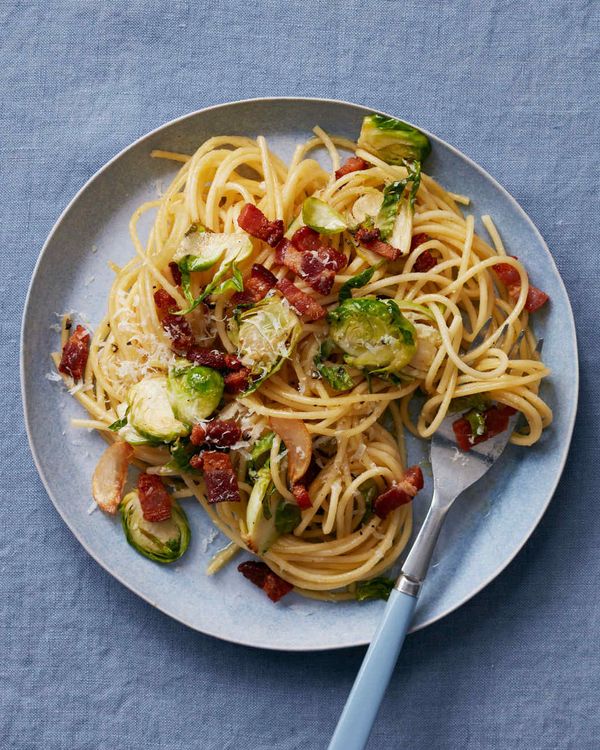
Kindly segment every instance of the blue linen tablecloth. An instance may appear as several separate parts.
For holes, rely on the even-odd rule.
[[[547,750],[600,748],[600,586],[600,517],[598,293],[599,278],[598,187],[600,18],[595,0],[525,3],[502,0],[444,3],[380,0],[230,3],[156,2],[12,2],[0,1],[1,155],[0,283],[4,312],[0,319],[2,481],[0,568],[0,749],[101,750],[182,748],[276,750],[325,748],[364,652],[362,648],[312,655],[261,652],[206,638],[167,618],[122,587],[87,556],[56,513],[36,474],[24,435],[18,381],[18,330],[27,285],[43,241],[66,202],[102,164],[139,135],[183,113],[219,102],[266,94],[338,97],[401,114],[448,140],[485,167],[519,200],[546,238],[569,290],[577,322],[581,359],[581,404],[570,457],[556,496],[535,534],[508,569],[479,595],[443,621],[408,638],[370,742],[369,748]]]

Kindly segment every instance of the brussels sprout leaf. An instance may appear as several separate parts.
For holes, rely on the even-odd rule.
[[[387,577],[380,576],[366,581],[362,581],[357,584],[356,593],[356,600],[361,601],[380,599],[387,600],[395,584],[394,580]]]
[[[339,294],[339,304],[352,297],[352,289],[357,289],[366,286],[371,280],[375,271],[379,266],[379,265],[368,268],[347,280],[340,289]]]
[[[322,343],[318,352],[314,359],[314,366],[318,373],[336,390],[343,391],[348,390],[354,386],[354,382],[350,376],[346,368],[342,364],[334,365],[330,364],[328,365],[324,363],[330,355],[334,347],[334,343],[329,339],[325,339]]]
[[[290,533],[300,523],[301,517],[301,511],[298,505],[283,501],[279,503],[275,512],[275,527],[280,534]]]

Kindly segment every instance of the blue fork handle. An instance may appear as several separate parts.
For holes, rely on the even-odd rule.
[[[388,685],[407,632],[409,628],[417,601],[416,597],[393,589],[391,593],[380,625],[368,649],[329,746],[328,750],[363,750],[367,742],[382,699]]]

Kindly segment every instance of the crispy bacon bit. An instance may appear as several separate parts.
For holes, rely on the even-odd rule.
[[[309,320],[313,321],[324,317],[327,313],[326,309],[319,304],[315,299],[302,291],[289,280],[284,278],[277,283],[276,287],[286,298],[294,308],[298,312]]]
[[[293,589],[293,585],[289,583],[276,574],[263,562],[252,561],[248,561],[238,565],[238,570],[249,580],[264,591],[273,602],[277,602],[285,595]]]
[[[361,158],[356,156],[353,156],[348,158],[345,162],[335,173],[335,179],[337,180],[346,175],[353,172],[367,169],[371,166],[368,162]]]
[[[227,373],[224,378],[225,391],[230,394],[237,394],[241,393],[247,389],[250,383],[251,376],[251,372],[247,367],[242,367],[236,371]]]
[[[177,304],[174,298],[165,290],[161,288],[154,293],[154,301],[157,308],[160,312],[167,313],[171,312],[177,309]]]
[[[278,246],[276,250],[276,262],[284,265],[291,270],[319,293],[326,295],[330,292],[334,282],[335,273],[332,269],[327,269],[319,259],[316,251],[301,252],[285,238]]]
[[[235,475],[229,454],[216,451],[206,451],[192,458],[189,464],[195,468],[201,469],[204,475],[208,502],[212,504],[225,501],[236,502],[240,501],[239,489],[236,475]]]
[[[394,485],[377,497],[374,503],[374,511],[376,515],[384,520],[390,512],[407,503],[411,502],[417,493],[423,486],[423,477],[421,469],[417,466],[407,468],[400,482]]]
[[[220,448],[231,447],[241,439],[241,430],[235,419],[225,420],[213,419],[215,420],[200,424],[195,424],[192,429],[191,438],[191,443],[195,445],[201,445],[205,443],[210,443]]]
[[[61,359],[58,368],[59,372],[70,376],[75,380],[81,379],[84,373],[89,353],[89,349],[90,335],[82,325],[77,326],[63,347]]]
[[[248,203],[242,209],[238,218],[238,224],[241,228],[252,236],[264,241],[273,247],[277,245],[283,237],[284,231],[284,225],[282,220],[269,221],[260,209],[252,204]]]
[[[225,353],[225,366],[227,370],[236,371],[242,369],[242,364],[240,360],[237,356],[230,353]]]
[[[267,294],[277,284],[277,279],[271,271],[261,264],[253,264],[250,276],[244,283],[244,291],[235,293],[231,298],[231,302],[235,305],[242,305],[253,304],[264,298]]]
[[[356,240],[365,248],[374,252],[391,261],[395,261],[401,254],[400,250],[385,242],[380,239],[380,233],[378,229],[369,229],[359,228],[355,235]]]
[[[431,254],[429,250],[424,250],[419,256],[416,260],[413,266],[413,270],[420,273],[424,273],[427,272],[437,265],[437,261],[435,257]]]
[[[186,319],[182,316],[167,314],[162,321],[163,328],[172,341],[172,348],[179,353],[186,353],[194,348],[195,344],[195,339],[190,325]]]
[[[530,285],[525,305],[525,309],[530,312],[534,312],[543,306],[549,299],[549,295],[536,287]]]
[[[452,425],[458,446],[464,451],[468,451],[475,445],[485,441],[503,432],[507,429],[510,417],[516,413],[515,409],[507,405],[499,404],[490,407],[483,412],[485,419],[485,423],[486,431],[481,435],[473,435],[471,424],[465,416],[458,419]]]
[[[418,247],[422,244],[426,242],[430,239],[429,235],[422,233],[418,233],[411,238],[410,252],[414,251]]]
[[[159,522],[167,520],[171,517],[171,498],[162,481],[157,475],[152,475],[145,473],[139,475],[137,487],[144,520],[152,522]]]
[[[296,231],[292,237],[291,242],[294,247],[301,252],[307,254],[313,254],[322,264],[326,268],[338,272],[346,266],[347,262],[346,256],[328,244],[322,241],[320,235],[314,230],[304,225]]]
[[[520,293],[521,287],[521,281],[519,273],[511,264],[499,263],[492,267],[502,282],[507,288],[508,293],[511,298],[517,299]],[[549,295],[536,287],[530,285],[525,304],[525,309],[529,312],[534,312],[542,307],[549,299]],[[517,259],[517,256],[511,256],[512,258]]]
[[[296,483],[292,485],[292,493],[299,507],[303,510],[308,508],[312,506],[312,502],[309,495],[308,491],[306,487],[303,483]]]
[[[186,358],[198,365],[220,370],[237,370],[241,368],[241,363],[237,356],[214,349],[210,349],[194,346],[186,351]]]
[[[357,231],[355,236],[358,242],[362,244],[372,242],[380,239],[380,230],[375,227],[370,228],[360,227]]]
[[[181,270],[176,262],[173,261],[169,263],[169,269],[170,269],[174,284],[177,286],[181,285],[182,277]]]

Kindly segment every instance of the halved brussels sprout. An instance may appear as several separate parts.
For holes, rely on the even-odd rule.
[[[209,417],[217,407],[222,397],[224,389],[224,379],[218,371],[204,366],[190,366],[182,362],[170,370],[167,383],[167,390],[168,400],[175,416],[186,424],[192,424]]]
[[[171,508],[171,518],[165,521],[157,522],[149,522],[144,519],[140,503],[138,491],[134,490],[127,495],[123,500],[120,507],[122,524],[127,540],[139,553],[152,560],[163,563],[171,563],[181,557],[187,549],[191,535],[186,515],[179,505],[173,500]]]
[[[275,524],[275,518],[277,506],[280,500],[280,496],[276,491],[271,480],[271,472],[268,463],[256,472],[254,484],[248,502],[246,513],[247,534],[243,535],[244,541],[253,552],[260,555],[264,554],[280,535]]]
[[[347,229],[347,224],[341,214],[326,203],[326,202],[314,197],[310,197],[304,201],[302,213],[302,219],[307,226],[321,234],[325,234],[330,235],[337,234]]]
[[[368,192],[358,198],[354,203],[351,210],[352,218],[359,224],[363,223],[369,217],[373,218],[377,216],[381,208],[383,201],[383,193],[378,192]]]
[[[388,163],[397,165],[402,164],[405,159],[423,161],[429,154],[431,150],[431,145],[427,136],[419,130],[400,120],[382,115],[373,114],[364,118],[358,142],[358,146],[372,153]]]
[[[190,431],[190,427],[177,419],[171,406],[168,394],[167,378],[163,376],[157,376],[144,379],[131,387],[128,396],[128,425],[118,432],[127,442],[135,444],[136,433],[143,439],[168,443],[179,437],[187,435]],[[128,428],[132,428],[134,433],[126,433]]]
[[[252,244],[246,232],[222,233],[208,232],[202,229],[185,235],[174,255],[173,260],[179,263],[180,270],[190,272],[207,270],[213,266],[221,259],[226,263],[233,260],[239,262],[248,257],[252,251]]]
[[[240,359],[243,365],[249,368],[258,379],[253,385],[253,390],[266,378],[275,373],[292,352],[301,334],[302,326],[300,319],[291,308],[288,302],[277,295],[272,294],[267,296],[256,305],[240,314],[239,318],[232,324],[231,333],[232,339],[237,346]]]
[[[402,314],[393,299],[381,300],[374,297],[348,298],[340,306],[329,313],[330,335],[334,342],[345,354],[344,358],[347,363],[368,372],[396,374],[409,363],[416,351],[416,339],[415,328]]]
[[[409,370],[415,370],[417,375],[424,375],[429,369],[442,343],[441,335],[436,327],[418,322],[414,322],[416,333],[416,351],[409,364]]]

